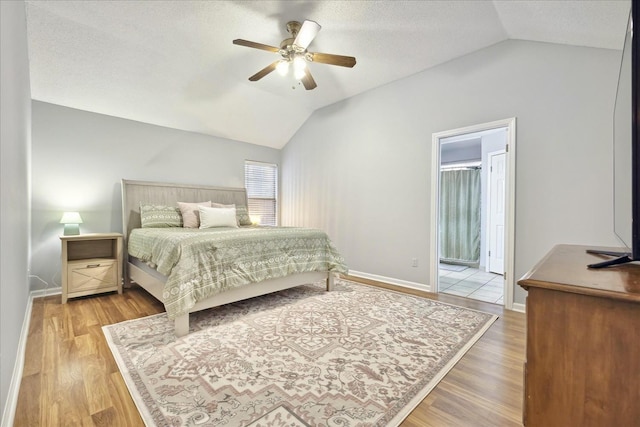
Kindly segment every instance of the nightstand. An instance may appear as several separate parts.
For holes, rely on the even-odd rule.
[[[83,296],[106,292],[117,291],[122,294],[122,255],[123,237],[121,233],[94,233],[77,235],[61,236],[62,248],[61,260],[62,264],[62,304],[66,303],[68,298]]]

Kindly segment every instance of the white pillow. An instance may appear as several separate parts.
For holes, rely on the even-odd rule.
[[[236,212],[235,208],[215,208],[200,206],[198,206],[200,217],[200,229],[219,227],[232,227],[237,228]]]

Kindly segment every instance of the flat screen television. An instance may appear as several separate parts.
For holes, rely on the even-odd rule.
[[[623,50],[613,117],[614,185],[614,231],[625,247],[625,252],[588,251],[616,257],[600,263],[588,265],[592,268],[599,268],[636,261],[640,261],[640,110],[640,36],[634,38],[633,23],[640,25],[640,0],[631,0],[631,10]]]

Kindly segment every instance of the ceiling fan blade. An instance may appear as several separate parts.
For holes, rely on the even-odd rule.
[[[356,57],[337,55],[322,53],[311,53],[311,57],[313,62],[315,62],[346,67],[352,68],[356,63]]]
[[[301,80],[306,90],[311,90],[317,87],[317,85],[315,81],[312,76],[308,67],[305,67],[305,73]]]
[[[281,50],[277,47],[271,46],[259,43],[241,39],[235,39],[234,41],[233,39],[233,44],[264,50],[272,52],[278,52]]]
[[[305,20],[302,25],[293,43],[294,44],[303,49],[306,49],[319,32],[322,27],[317,23],[315,21]]]
[[[276,69],[277,64],[281,61],[279,60],[272,63],[255,74],[250,77],[249,78],[250,81],[257,81],[259,80]]]

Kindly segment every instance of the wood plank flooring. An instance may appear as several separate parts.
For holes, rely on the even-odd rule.
[[[108,347],[101,329],[103,325],[146,316],[164,311],[163,305],[143,290],[135,286],[120,295],[114,293],[73,299],[63,306],[58,295],[34,299],[26,350],[25,363],[16,412],[14,426],[112,426],[135,427],[144,425]],[[501,316],[438,385],[416,408],[402,424],[403,427],[454,426],[521,426],[524,352],[525,344],[525,314],[504,310],[499,306],[451,296],[410,290],[376,282],[349,277],[354,280],[496,314]]]

